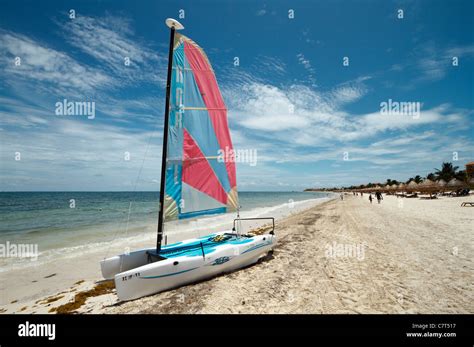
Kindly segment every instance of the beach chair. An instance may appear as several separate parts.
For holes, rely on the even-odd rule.
[[[474,202],[463,202],[461,205],[461,207],[468,207],[466,206],[474,207]]]

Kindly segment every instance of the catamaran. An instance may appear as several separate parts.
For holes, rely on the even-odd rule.
[[[239,206],[236,179],[235,160],[219,160],[218,152],[233,150],[227,119],[227,110],[218,86],[214,72],[204,51],[192,40],[176,31],[185,29],[179,21],[169,18],[165,21],[170,30],[170,42],[167,77],[161,174],[157,240],[156,247],[122,254],[102,260],[100,265],[104,279],[114,279],[118,298],[122,301],[131,300],[206,279],[254,264],[271,252],[276,242],[273,218],[254,218],[268,221],[267,227],[260,228],[260,232],[242,232],[241,222],[253,218],[241,218],[238,214]],[[227,213],[237,211],[237,217],[234,221],[232,229],[163,246],[164,222],[212,214]]]

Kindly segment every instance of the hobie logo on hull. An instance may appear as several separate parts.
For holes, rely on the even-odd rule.
[[[225,257],[221,257],[216,259],[215,260],[211,265],[220,265],[229,261],[230,259],[231,258],[227,256],[223,256]]]
[[[26,320],[25,324],[19,324],[18,329],[18,336],[23,337],[48,337],[48,340],[55,340],[55,324],[42,324],[30,323]]]

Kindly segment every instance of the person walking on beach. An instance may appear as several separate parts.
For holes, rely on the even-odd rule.
[[[378,203],[379,205],[380,203],[380,202],[382,199],[382,194],[380,192],[376,192],[376,196]]]
[[[343,200],[343,193],[341,193],[340,196],[341,200]]]
[[[372,196],[373,195],[369,194],[369,200],[372,205]]]

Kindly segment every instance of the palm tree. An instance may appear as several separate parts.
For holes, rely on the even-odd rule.
[[[436,179],[436,175],[434,173],[430,173],[425,177],[428,179],[432,181],[435,181]]]
[[[412,180],[416,182],[418,184],[422,182],[422,177],[420,175],[416,175],[415,177],[410,180]]]
[[[452,163],[447,162],[443,162],[441,170],[437,169],[435,169],[436,171],[435,175],[438,180],[442,179],[447,182],[453,178],[457,177],[457,172],[456,172],[459,167],[457,166],[453,166]]]
[[[462,181],[467,181],[467,175],[465,170],[460,170],[462,171],[458,171],[455,176],[458,179]]]

